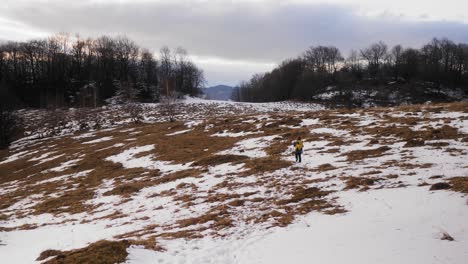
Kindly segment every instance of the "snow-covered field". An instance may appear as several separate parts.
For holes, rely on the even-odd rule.
[[[160,105],[146,105],[141,124],[133,124],[132,119],[117,107],[101,110],[99,125],[93,129],[92,118],[87,120],[86,131],[71,114],[58,132],[49,133],[57,127],[29,128],[29,136],[13,143],[9,150],[0,152],[0,258],[3,263],[39,263],[54,259],[59,253],[67,257],[67,252],[50,254],[40,261],[35,261],[42,252],[49,249],[67,251],[86,247],[100,240],[128,241],[127,255],[123,263],[434,263],[466,263],[468,254],[468,103],[347,110],[325,110],[318,105],[295,103],[252,104],[209,101],[190,98],[178,105],[176,122],[167,122]],[[303,163],[293,163],[292,143],[299,136],[304,139]],[[27,121],[36,122],[41,115],[36,111],[23,111]]]

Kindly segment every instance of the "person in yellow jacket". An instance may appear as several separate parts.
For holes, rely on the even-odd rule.
[[[294,152],[296,160],[296,162],[301,162],[301,156],[303,149],[303,143],[301,139],[301,137],[298,137],[294,144]]]

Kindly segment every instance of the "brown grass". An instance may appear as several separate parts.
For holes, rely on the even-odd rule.
[[[329,149],[320,151],[317,153],[339,153],[340,151],[340,149],[338,148],[331,148]]]
[[[92,198],[95,192],[85,189],[80,190],[75,190],[67,192],[63,195],[59,197],[55,198],[51,198],[44,201],[38,204],[34,207],[35,211],[35,214],[47,213],[56,214],[67,212],[72,213],[79,213],[87,211],[92,209],[92,206],[83,204],[83,202]]]
[[[444,104],[444,108],[445,107],[447,111],[455,111],[459,112],[468,113],[468,102],[453,102],[455,103]]]
[[[433,184],[430,188],[431,191],[436,190],[442,190],[449,189],[451,188],[450,184],[444,182],[441,182]]]
[[[146,249],[152,250],[155,251],[165,251],[165,249],[156,242],[155,236],[150,236],[150,237],[146,239],[134,240],[128,240],[129,244],[132,245],[138,246],[142,246]]]
[[[371,186],[374,185],[376,182],[382,180],[379,178],[359,177],[345,177],[347,178],[343,178],[347,181],[345,183],[346,185],[345,190],[360,188],[361,188],[361,191],[364,191],[368,189],[370,185]]]
[[[181,238],[188,239],[196,239],[203,238],[203,235],[199,232],[201,232],[207,229],[205,228],[200,228],[196,229],[192,229],[179,231],[171,232],[167,232],[160,234],[156,235],[159,237],[166,239],[177,239]]]
[[[336,167],[332,165],[327,163],[328,164],[324,164],[320,165],[315,169],[313,171],[323,172],[326,171],[338,169]]]
[[[210,156],[204,157],[193,163],[194,166],[214,166],[219,165],[225,163],[230,163],[237,164],[249,159],[249,157],[242,155],[214,155]]]
[[[365,172],[367,173],[363,173],[359,176],[367,176],[371,175],[380,174],[383,172],[378,170],[372,170],[374,171]]]
[[[455,178],[451,178],[449,181],[452,186],[452,190],[468,194],[468,177],[453,177]]]
[[[452,107],[458,111],[467,111],[468,102],[460,105],[413,106],[396,109],[409,111],[400,119],[387,114],[372,126],[355,127],[357,119],[337,117],[338,113],[349,113],[349,110],[312,112],[297,114],[269,114],[272,120],[263,120],[259,123],[274,122],[261,130],[265,133],[236,138],[226,137],[211,137],[213,133],[226,130],[230,132],[257,131],[256,126],[242,121],[253,116],[242,115],[209,119],[203,124],[194,128],[188,133],[170,136],[166,134],[185,129],[183,122],[136,125],[127,126],[121,129],[134,128],[142,133],[135,136],[120,132],[119,127],[113,131],[98,131],[95,137],[76,140],[68,137],[53,138],[35,143],[30,149],[40,150],[34,157],[53,150],[66,156],[38,165],[27,157],[11,163],[0,165],[0,184],[20,180],[18,190],[0,196],[0,209],[4,209],[32,194],[44,194],[45,198],[32,208],[37,213],[71,213],[88,212],[92,221],[92,214],[101,208],[85,205],[84,201],[91,199],[104,180],[114,179],[114,187],[104,195],[121,195],[123,202],[131,200],[133,195],[143,188],[189,177],[200,177],[207,172],[207,167],[227,163],[244,163],[248,170],[235,175],[216,175],[225,178],[205,194],[193,195],[186,191],[196,191],[194,184],[179,184],[174,188],[160,193],[148,194],[149,197],[172,196],[180,207],[190,207],[200,199],[206,204],[215,203],[215,207],[198,217],[182,219],[176,225],[160,226],[166,232],[160,233],[149,227],[129,233],[125,238],[133,239],[127,243],[157,248],[155,237],[174,238],[191,238],[200,237],[203,231],[224,229],[234,225],[245,206],[258,211],[258,215],[249,215],[249,219],[260,222],[268,222],[282,226],[290,224],[297,216],[314,210],[332,214],[341,213],[344,209],[336,205],[335,201],[327,199],[328,192],[317,188],[306,188],[315,182],[304,180],[306,169],[295,169],[294,174],[272,177],[267,173],[291,166],[292,162],[283,160],[283,156],[291,146],[291,142],[299,136],[303,137],[306,143],[315,140],[328,140],[332,146],[349,145],[357,141],[347,141],[329,134],[311,134],[309,129],[326,126],[348,131],[353,135],[366,134],[376,137],[368,145],[392,144],[396,141],[406,142],[406,147],[421,146],[425,144],[436,147],[446,147],[448,143],[430,143],[429,140],[449,139],[468,140],[467,136],[459,133],[456,128],[448,126],[448,120],[434,119],[444,121],[446,125],[438,128],[424,127],[417,131],[411,131],[411,126],[428,121],[428,117],[418,117],[413,112],[442,112]],[[103,161],[108,156],[118,154],[127,148],[155,144],[156,149],[136,156],[154,155],[154,159],[182,164],[192,162],[199,168],[164,174],[158,171],[144,168],[126,169],[119,164]],[[253,159],[240,155],[216,155],[220,151],[232,148],[238,141],[253,137],[272,135],[276,137],[265,150],[270,157]],[[357,150],[342,154],[351,162],[385,155],[389,149],[384,146],[369,150]],[[364,190],[375,184],[381,178],[357,177],[343,178],[349,188],[360,188]],[[79,155],[84,155],[84,159],[75,166],[63,172],[42,172]],[[40,181],[89,169],[95,169],[87,177],[68,179],[61,181],[36,184]],[[248,186],[265,186],[267,191],[243,194],[231,193],[218,193],[218,188],[225,188],[229,191]],[[410,157],[405,160],[388,162],[387,166],[401,167],[402,169],[427,168],[432,164],[408,164]],[[465,176],[449,180],[453,190],[467,192]],[[303,118],[320,118],[320,124],[307,127],[298,127]],[[255,175],[258,181],[250,185],[237,182],[233,178]],[[80,143],[104,136],[113,136],[111,141],[88,145]],[[14,212],[9,211],[1,212],[19,218],[28,216],[30,212],[21,209]],[[379,115],[386,108],[362,110],[358,113]],[[323,153],[340,153],[339,147],[314,149]],[[331,164],[324,164],[315,169],[320,172],[336,169]],[[374,171],[361,176],[373,176],[385,167],[376,167]],[[123,217],[121,213],[117,211],[102,218]],[[8,151],[0,151],[0,157],[4,158],[12,154]],[[100,150],[122,142],[125,146]],[[399,177],[396,175],[383,176],[381,180]],[[170,231],[177,226],[185,229],[175,232]],[[205,131],[206,124],[214,124],[212,128]],[[448,149],[455,155],[460,155],[460,151]],[[138,141],[124,141],[129,138],[138,138]],[[150,221],[150,218],[142,218],[135,221]],[[35,228],[34,224],[19,228]],[[385,124],[397,122],[395,126]],[[254,193],[256,198],[248,199]],[[46,147],[57,145],[50,150]],[[55,198],[46,198],[58,194]],[[212,227],[205,227],[208,222]]]
[[[127,248],[129,246],[129,242],[124,240],[122,241],[112,241],[100,240],[102,241],[95,242],[84,248],[68,251],[47,250],[42,252],[37,261],[43,260],[49,257],[55,256],[55,257],[41,264],[80,264],[84,263],[91,264],[110,264],[121,263],[125,261],[128,255]]]
[[[290,116],[278,115],[272,115],[272,118],[278,119],[280,120],[275,121],[265,127],[270,128],[276,128],[283,125],[283,126],[287,126],[300,127],[300,123],[303,121],[301,119],[291,118]]]
[[[163,123],[161,124],[151,125],[145,126],[142,130],[144,136],[140,136],[138,140],[139,144],[157,144],[156,154],[160,160],[171,161],[182,164],[190,162],[196,157],[198,158],[202,158],[211,156],[218,152],[232,147],[237,140],[236,138],[224,137],[212,137],[201,128],[197,127],[189,133],[170,136],[165,136],[168,132],[167,128],[173,126],[174,124]]]
[[[373,158],[383,156],[390,148],[386,146],[383,146],[375,149],[361,150],[355,150],[348,152],[344,154],[343,155],[347,156],[347,160],[350,161],[356,161],[363,160],[369,158]]]
[[[4,221],[8,220],[9,217],[8,216],[4,214],[0,214],[0,221]]]
[[[250,169],[249,170],[241,174],[244,175],[261,174],[264,173],[271,172],[284,168],[288,167],[292,165],[292,161],[287,161],[277,158],[271,157],[267,157],[265,158],[261,158],[250,160],[246,163],[246,167]]]
[[[229,215],[228,211],[226,209],[222,209],[214,212],[210,212],[206,214],[196,217],[184,219],[177,221],[177,224],[182,228],[187,227],[193,225],[198,225],[213,221],[213,224],[211,224],[211,227],[217,229],[225,228],[227,227],[231,227],[233,224],[232,220],[230,219],[228,215]]]
[[[277,201],[276,204],[280,205],[284,205],[288,204],[301,202],[302,200],[309,199],[319,199],[329,194],[331,192],[329,191],[323,191],[319,188],[313,187],[308,188],[298,187],[299,188],[295,188],[292,192],[292,196],[291,198]]]
[[[444,125],[443,127],[439,128],[435,128],[426,129],[428,130],[422,132],[423,138],[429,140],[453,139],[459,138],[461,136],[458,132],[458,129],[455,128],[448,125]]]
[[[120,195],[128,197],[129,196],[132,194],[137,192],[144,187],[145,187],[145,184],[143,183],[137,182],[139,183],[128,183],[120,185],[111,190],[104,193],[103,195],[107,196],[110,195]]]
[[[369,134],[373,135],[377,137],[396,137],[401,138],[406,140],[410,139],[414,136],[414,132],[410,129],[411,128],[392,125],[391,126],[383,127],[367,127],[363,129],[367,134]]]
[[[445,147],[450,145],[450,143],[446,142],[430,142],[426,144],[433,147]]]
[[[239,200],[234,200],[228,203],[229,206],[235,206],[233,207],[243,206],[245,204],[245,200],[243,200],[237,199]]]
[[[410,139],[408,140],[407,140],[405,145],[404,146],[405,148],[414,147],[418,147],[423,146],[425,145],[425,141],[421,139]]]

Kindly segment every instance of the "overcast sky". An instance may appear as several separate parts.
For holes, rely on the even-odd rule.
[[[247,79],[254,73],[267,71],[286,58],[295,57],[310,46],[317,45],[336,45],[346,56],[350,49],[359,49],[381,39],[390,45],[401,43],[405,46],[418,47],[427,42],[433,37],[446,37],[458,42],[468,42],[468,0],[446,0],[442,1],[414,0],[274,0],[229,1],[225,0],[85,0],[78,1],[58,0],[1,0],[0,11],[0,40],[22,40],[46,36],[59,32],[80,33],[81,36],[115,35],[124,34],[134,40],[141,46],[156,52],[164,45],[171,47],[181,46],[187,49],[193,59],[204,71],[209,85],[224,84],[234,85],[243,79]]]

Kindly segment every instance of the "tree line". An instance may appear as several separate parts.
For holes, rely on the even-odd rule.
[[[141,48],[132,40],[124,36],[111,37],[103,36],[96,38],[83,38],[65,33],[60,33],[44,39],[38,39],[22,42],[11,41],[0,43],[0,88],[3,94],[8,94],[9,101],[2,100],[3,104],[14,102],[14,106],[48,108],[67,107],[96,106],[111,98],[123,101],[129,100],[147,102],[156,102],[160,100],[160,95],[165,93],[169,89],[181,94],[197,95],[204,84],[203,71],[191,62],[185,49],[179,48],[172,50],[166,47],[160,50],[159,59],[155,57],[148,49]]]
[[[419,49],[406,48],[401,45],[397,45],[391,48],[381,41],[359,50],[352,50],[347,58],[344,58],[339,49],[333,46],[321,46],[311,47],[296,58],[286,60],[270,72],[253,75],[250,80],[241,82],[234,90],[232,96],[232,100],[258,102],[291,100],[314,100],[315,96],[330,90],[330,87],[338,92],[344,97],[349,98],[350,94],[364,90],[385,89],[399,89],[404,88],[409,92],[417,90],[436,90],[461,88],[468,94],[468,44],[462,43],[457,43],[445,38],[441,39],[435,38]]]

